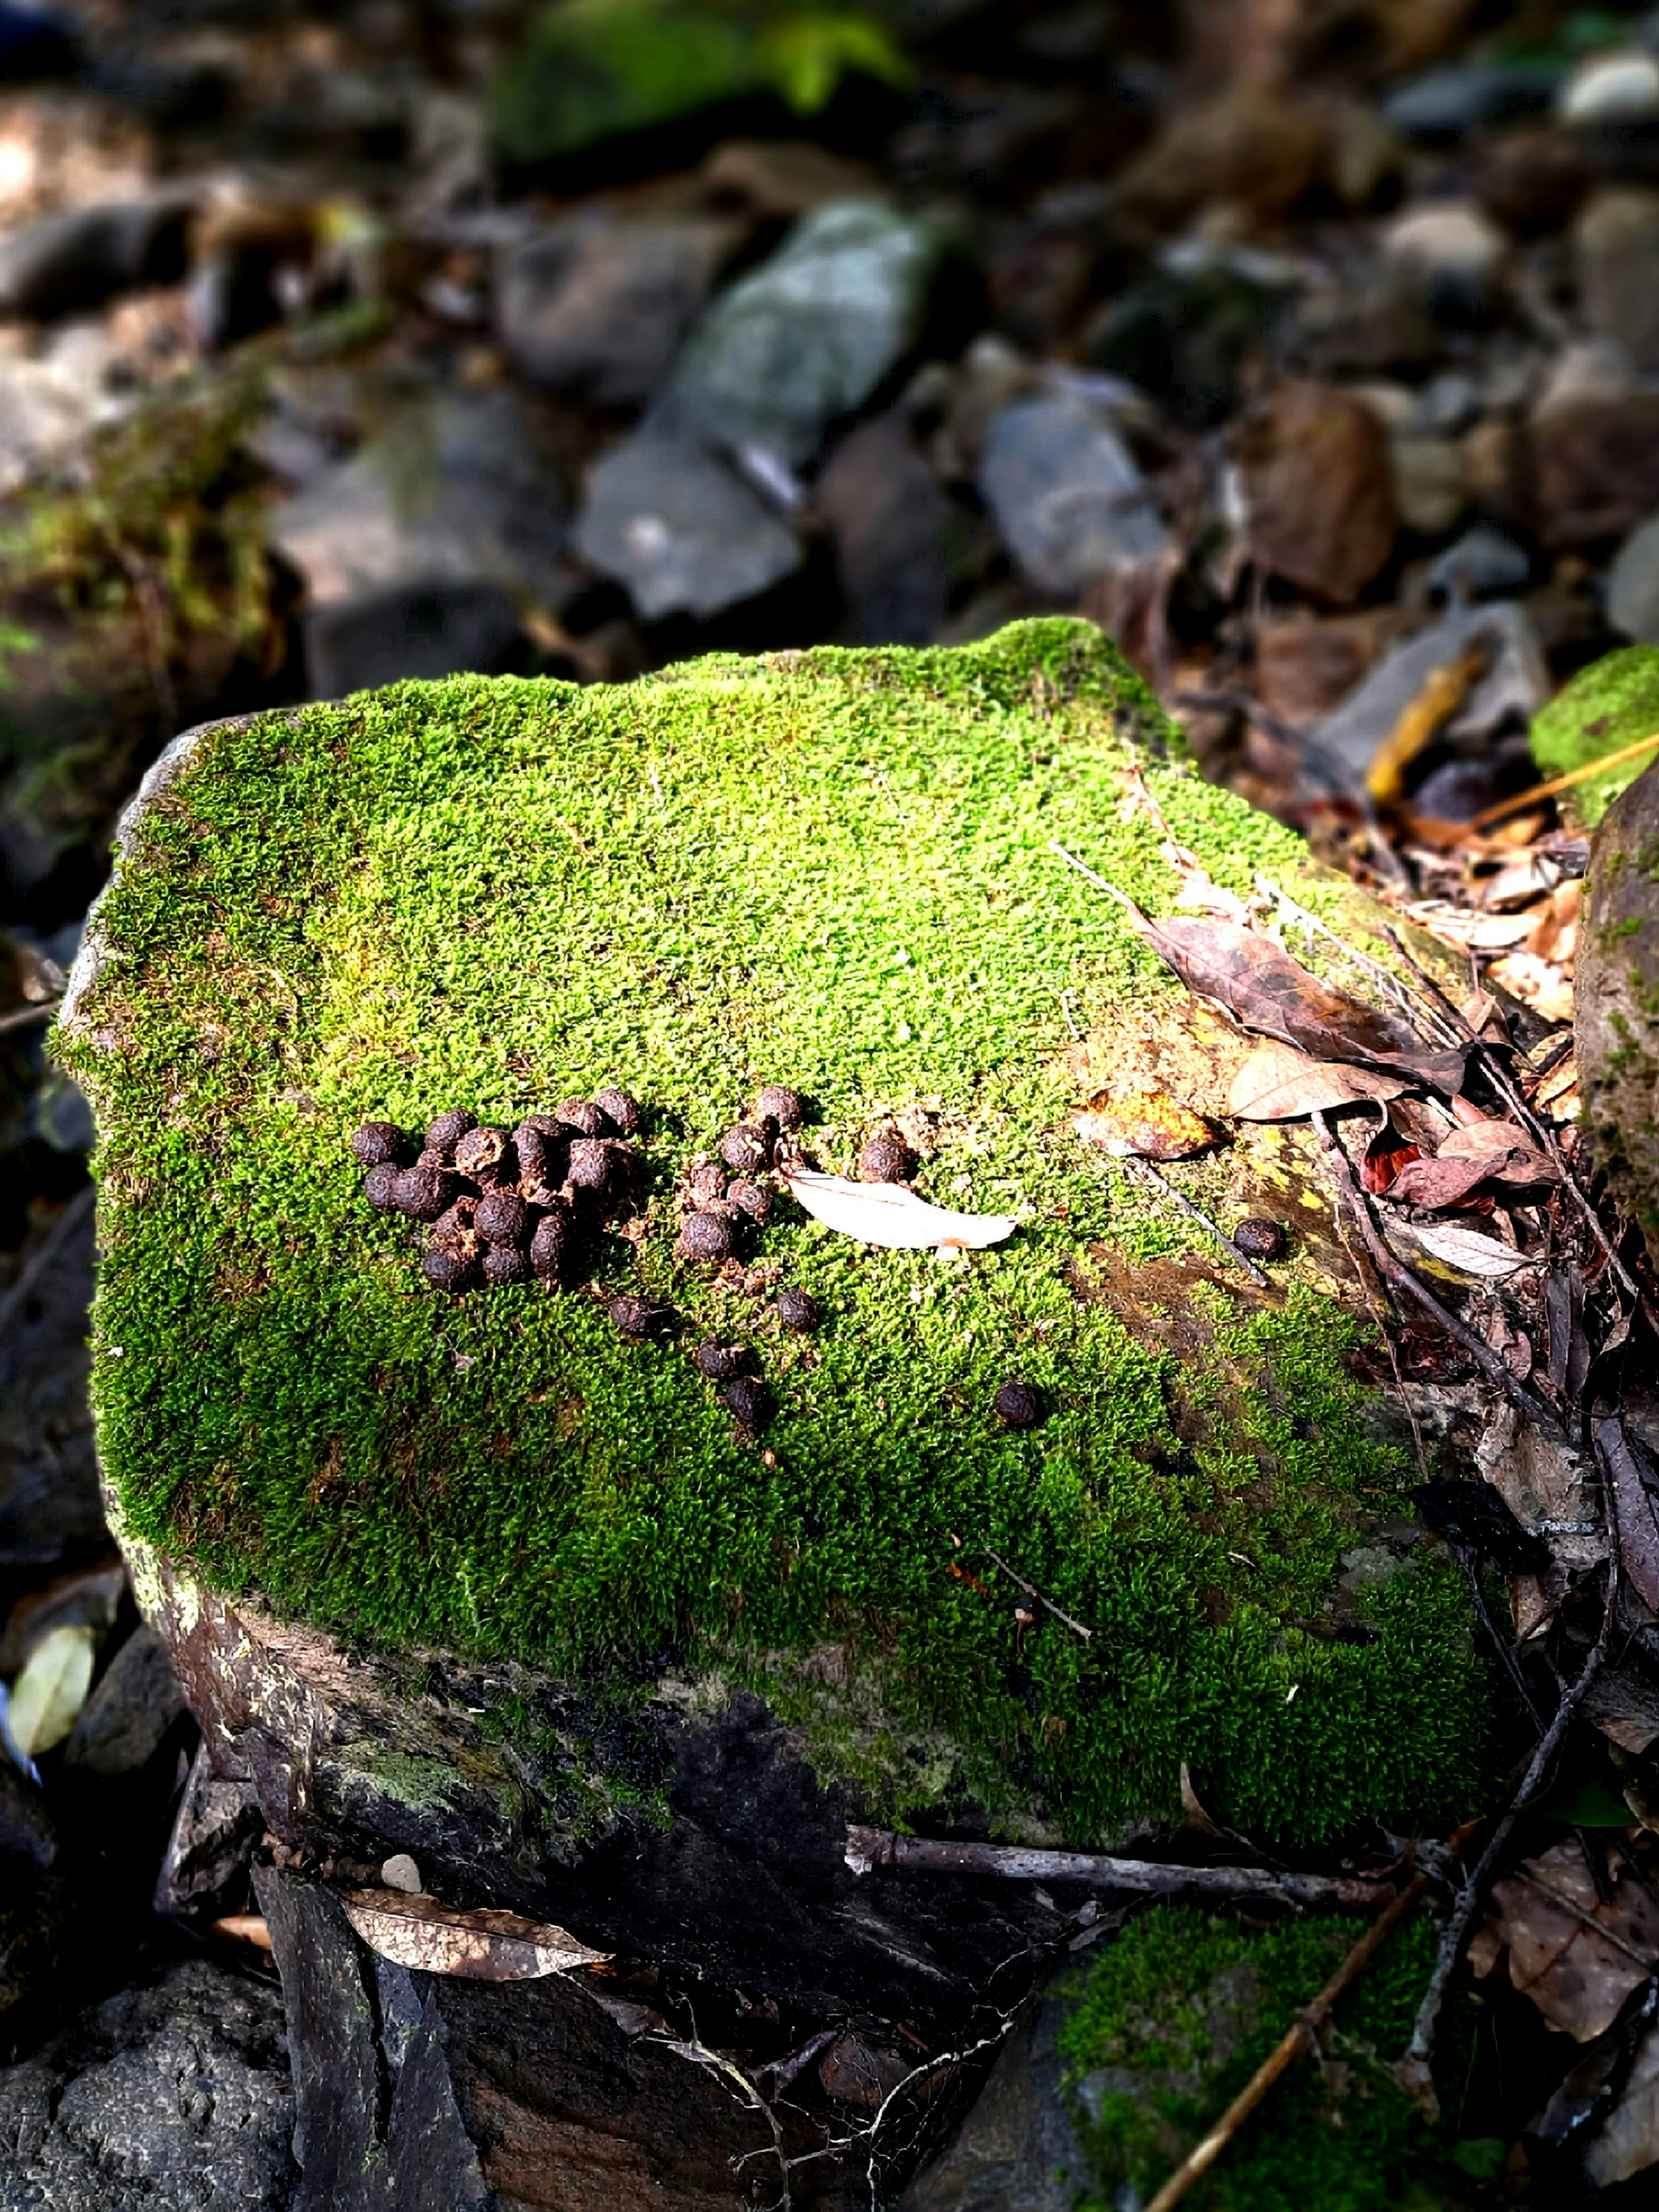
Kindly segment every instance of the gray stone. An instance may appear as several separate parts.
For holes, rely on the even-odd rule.
[[[1031,582],[1056,598],[1071,598],[1103,575],[1131,574],[1158,560],[1168,548],[1170,538],[1144,478],[1116,431],[1069,398],[1036,398],[1017,402],[994,417],[987,436],[979,475],[979,487],[1006,544]]]
[[[64,1763],[105,1777],[131,1773],[146,1765],[185,1709],[166,1646],[153,1629],[142,1624],[121,1647],[98,1682],[76,1723],[64,1750]]]
[[[1056,2036],[1065,2009],[1057,2001],[1044,1999],[1030,2007],[1011,2031],[978,2101],[944,2152],[915,2179],[902,2201],[902,2212],[1069,2212],[1089,2182],[1088,2168],[1066,2109]]]
[[[709,298],[720,271],[742,235],[737,226],[713,220],[623,221],[602,213],[585,215],[512,247],[502,258],[495,277],[495,325],[501,348],[516,369],[531,380],[605,407],[635,407],[649,398],[666,379],[683,341]]]
[[[1610,625],[1629,640],[1644,643],[1659,643],[1659,518],[1657,514],[1642,524],[1626,539],[1611,567],[1606,582],[1606,609]]]
[[[42,1874],[52,1865],[57,1849],[56,1830],[44,1797],[36,1783],[22,1772],[9,1757],[0,1752],[0,1878],[15,1881],[21,1870]]]
[[[1601,53],[1583,62],[1563,86],[1557,107],[1564,121],[1577,128],[1588,130],[1643,124],[1659,118],[1659,59],[1646,52],[1638,50]]]
[[[1659,370],[1659,191],[1630,189],[1598,193],[1581,215],[1572,233],[1582,314],[1591,332],[1619,346],[1633,368],[1640,371]]]
[[[794,533],[736,472],[693,436],[664,423],[648,424],[608,453],[591,471],[575,541],[580,553],[595,568],[625,583],[640,614],[649,621],[682,611],[703,619],[770,588],[799,567],[802,554]]]
[[[1384,237],[1384,252],[1389,263],[1417,287],[1431,316],[1440,324],[1459,329],[1483,324],[1492,317],[1499,301],[1507,253],[1504,235],[1479,208],[1468,203],[1451,201],[1408,209],[1391,223]]]
[[[818,480],[817,503],[830,527],[854,635],[860,643],[922,643],[933,638],[945,617],[947,601],[946,538],[953,518],[951,505],[912,443],[902,417],[890,414],[860,428],[839,447]]]
[[[1419,696],[1431,672],[1454,659],[1480,635],[1490,635],[1494,649],[1491,668],[1449,726],[1446,735],[1453,745],[1485,746],[1507,722],[1524,725],[1550,696],[1550,681],[1538,641],[1523,608],[1500,601],[1489,605],[1452,610],[1418,635],[1395,647],[1336,708],[1316,725],[1310,734],[1321,754],[1358,795],[1375,753],[1408,705]]]
[[[45,218],[0,241],[0,315],[47,320],[93,310],[120,293],[142,285],[174,283],[185,273],[190,204],[175,197],[88,206]]]
[[[375,438],[274,513],[271,541],[305,579],[307,596],[307,650],[313,690],[325,697],[404,677],[434,677],[470,669],[499,671],[520,635],[517,606],[526,601],[557,605],[571,589],[566,504],[558,473],[539,453],[536,423],[512,394],[500,391],[436,396],[408,402]]]
[[[1524,588],[1531,574],[1529,556],[1514,540],[1488,523],[1476,523],[1437,557],[1428,570],[1428,586],[1455,605],[1512,593]]]
[[[204,1960],[172,1963],[155,1977],[92,2008],[24,2062],[0,2070],[0,2212],[287,2212],[295,2177],[288,2141],[294,2108],[279,1999],[276,1990]]]
[[[830,426],[860,409],[919,338],[943,240],[935,227],[870,200],[829,203],[802,219],[777,252],[717,300],[688,343],[671,386],[684,420],[736,453],[752,447],[793,469],[816,459]]]
[[[1429,145],[1453,145],[1472,133],[1549,110],[1556,90],[1557,73],[1547,65],[1495,62],[1471,62],[1435,69],[1398,87],[1382,101],[1382,113],[1388,125],[1403,137]]]
[[[222,1776],[215,1768],[210,1747],[204,1741],[197,1748],[157,1880],[153,1908],[161,1917],[212,1919],[244,1908],[248,1896],[252,1855],[265,1827],[253,1783],[245,1778]]]

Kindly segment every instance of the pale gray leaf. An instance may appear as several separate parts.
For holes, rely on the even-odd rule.
[[[1004,1242],[1018,1226],[1015,1218],[965,1213],[934,1206],[902,1185],[858,1182],[803,1169],[784,1170],[785,1180],[793,1194],[808,1213],[829,1228],[866,1243],[892,1249],[982,1249]]]

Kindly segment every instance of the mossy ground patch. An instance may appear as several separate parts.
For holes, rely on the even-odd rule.
[[[1175,835],[1237,891],[1266,867],[1318,911],[1340,918],[1347,893],[1310,872],[1293,836],[1190,775],[1146,694],[1091,627],[1046,621],[971,648],[704,661],[626,688],[458,678],[212,730],[144,818],[99,913],[106,958],[61,1041],[100,1114],[103,1261],[94,1364],[104,1465],[133,1534],[297,1613],[377,1643],[503,1654],[621,1683],[714,1662],[765,1687],[803,1727],[822,1767],[856,1778],[892,1813],[972,1789],[1009,1819],[1093,1836],[1170,1806],[1183,1758],[1235,1818],[1311,1838],[1375,1813],[1402,1824],[1462,1799],[1480,1764],[1484,1687],[1455,1576],[1419,1558],[1366,1593],[1350,1641],[1326,1617],[1341,1555],[1410,1479],[1399,1453],[1368,1431],[1343,1358],[1353,1332],[1311,1262],[1286,1270],[1289,1297],[1255,1310],[1218,1290],[1198,1316],[1211,1356],[1178,1356],[1078,1287],[1104,1255],[1182,1255],[1203,1234],[1088,1155],[1071,1130],[1064,1071],[1073,1030],[1108,1050],[1115,1026],[1179,995],[1115,906],[1053,854],[1056,839],[1157,912],[1176,892],[1154,824],[1122,806],[1129,734]],[[363,1204],[347,1140],[370,1115],[415,1127],[453,1102],[503,1122],[611,1080],[647,1103],[653,1195],[641,1236],[606,1246],[590,1292],[511,1288],[452,1303],[422,1282],[412,1236]],[[758,1298],[676,1262],[667,1191],[766,1081],[797,1085],[817,1106],[813,1146],[836,1170],[882,1115],[926,1109],[934,1142],[920,1187],[944,1204],[1023,1216],[1008,1245],[962,1260],[863,1249],[804,1222],[769,1227],[759,1252],[824,1309],[816,1338],[789,1338]],[[603,1304],[620,1290],[671,1299],[701,1337],[755,1345],[779,1403],[765,1455],[738,1436],[682,1347],[625,1343]],[[1047,1616],[1023,1628],[988,1546],[1095,1631],[1087,1644]],[[1050,1413],[1035,1431],[1006,1431],[990,1400],[1012,1374],[1036,1384]],[[1207,1201],[1229,1199],[1225,1158],[1171,1169]],[[811,1657],[833,1646],[862,1694],[849,1698]],[[1171,1395],[1211,1402],[1179,1428]]]

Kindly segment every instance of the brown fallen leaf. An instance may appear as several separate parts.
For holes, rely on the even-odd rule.
[[[1388,1190],[1406,1165],[1423,1158],[1423,1149],[1396,1129],[1391,1115],[1385,1116],[1381,1128],[1368,1144],[1360,1168],[1362,1187],[1372,1195],[1380,1195]]]
[[[1632,1587],[1649,1607],[1659,1611],[1659,1515],[1646,1482],[1642,1459],[1623,1422],[1615,1415],[1596,1415],[1591,1424],[1593,1443],[1608,1481],[1617,1534],[1619,1559]]]
[[[1176,918],[1153,923],[1129,904],[1139,932],[1194,994],[1219,1006],[1244,1026],[1320,1058],[1368,1066],[1428,1082],[1453,1096],[1461,1090],[1466,1073],[1463,1050],[1437,1051],[1424,1046],[1404,1021],[1323,982],[1280,947],[1255,932],[1223,921]]]
[[[1406,1088],[1405,1079],[1372,1069],[1322,1060],[1275,1038],[1267,1038],[1256,1044],[1233,1079],[1228,1095],[1228,1112],[1237,1119],[1262,1121],[1286,1121],[1366,1101],[1389,1101]]]
[[[1584,2167],[1588,2178],[1598,2189],[1607,2190],[1659,2160],[1659,2021],[1644,2030],[1616,2106],[1602,2124],[1585,2154]]]
[[[1179,1160],[1208,1149],[1219,1141],[1219,1132],[1201,1115],[1160,1091],[1148,1089],[1117,1093],[1101,1091],[1072,1118],[1077,1135],[1118,1158],[1131,1154],[1155,1160]]]
[[[1601,1524],[1599,1485],[1593,1468],[1568,1443],[1550,1437],[1510,1405],[1503,1404],[1488,1419],[1474,1452],[1475,1463],[1483,1479],[1493,1486],[1522,1527],[1546,1543],[1556,1562],[1582,1572],[1599,1565],[1607,1558],[1607,1539]]]
[[[488,1909],[465,1911],[447,1907],[431,1897],[383,1889],[346,1892],[340,1900],[354,1930],[370,1948],[394,1963],[412,1970],[491,1981],[527,1980],[605,1962],[611,1954],[592,1949],[557,1925],[538,1923],[509,1912]]]
[[[1659,1737],[1659,1686],[1632,1660],[1613,1670],[1603,1670],[1581,1704],[1580,1710],[1613,1744],[1638,1757]]]
[[[1510,1121],[1483,1118],[1457,1126],[1437,1148],[1439,1158],[1487,1158],[1492,1164],[1492,1172],[1501,1181],[1520,1187],[1558,1182],[1560,1170],[1547,1155],[1539,1151],[1524,1131]]]
[[[1652,1966],[1659,1964],[1659,1909],[1640,1881],[1622,1863],[1607,1869],[1612,1896],[1604,1903],[1598,1896],[1577,1838],[1570,1837],[1493,1886],[1486,1924],[1468,1954],[1477,1976],[1489,1973],[1507,1946],[1511,1984],[1531,1999],[1548,2024],[1585,2043],[1611,2025],[1631,1991],[1644,1982]]]
[[[1431,1209],[1443,1209],[1455,1206],[1493,1173],[1495,1162],[1490,1156],[1473,1158],[1447,1158],[1443,1155],[1431,1158],[1418,1158],[1403,1165],[1387,1188],[1387,1194],[1393,1201]]]

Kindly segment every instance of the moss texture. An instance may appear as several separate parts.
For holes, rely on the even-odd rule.
[[[1285,1297],[1254,1309],[1218,1290],[1194,1305],[1179,1352],[1092,1293],[1118,1258],[1188,1254],[1203,1234],[1087,1153],[1069,1129],[1071,1025],[1106,1060],[1188,1006],[1119,910],[1049,849],[1057,839],[1159,913],[1176,891],[1153,823],[1122,806],[1130,737],[1174,832],[1237,890],[1267,867],[1311,906],[1354,927],[1352,893],[1310,871],[1290,834],[1193,776],[1147,696],[1091,627],[1051,620],[966,649],[706,660],[625,688],[469,678],[216,728],[148,814],[99,911],[106,957],[60,1042],[99,1111],[103,1252],[94,1371],[102,1456],[130,1528],[210,1577],[374,1644],[506,1655],[616,1686],[717,1668],[766,1690],[803,1729],[817,1759],[896,1815],[971,1789],[1013,1825],[1097,1836],[1171,1806],[1182,1759],[1236,1819],[1311,1838],[1377,1813],[1399,1826],[1464,1801],[1480,1762],[1485,1692],[1455,1577],[1420,1557],[1358,1595],[1342,1638],[1328,1632],[1340,1559],[1411,1480],[1401,1455],[1371,1434],[1345,1362],[1352,1326],[1304,1267]],[[371,1115],[416,1127],[453,1102],[501,1121],[611,1080],[646,1101],[654,1194],[637,1240],[615,1239],[586,1292],[509,1290],[450,1303],[422,1283],[411,1235],[362,1202],[346,1139]],[[799,1221],[767,1229],[748,1287],[695,1275],[673,1260],[671,1182],[769,1080],[809,1092],[822,1164],[842,1169],[880,1114],[922,1105],[935,1117],[921,1188],[948,1203],[1022,1215],[1009,1244],[966,1259],[872,1251]],[[689,1331],[755,1345],[779,1401],[764,1451],[737,1437],[685,1347],[629,1346],[610,1328],[603,1300],[624,1288],[672,1298]],[[1047,1615],[1022,1628],[989,1547],[1096,1631],[1086,1644]],[[804,1285],[827,1314],[816,1340],[785,1339],[769,1315],[772,1281]],[[1046,1394],[1042,1427],[1005,1433],[989,1401],[1017,1373]],[[1224,1165],[1170,1171],[1224,1199]]]
[[[1081,2212],[1105,2212],[1132,2189],[1142,2203],[1225,2109],[1364,1930],[1358,1920],[1252,1930],[1194,1908],[1156,1907],[1131,1923],[1062,1994],[1071,2007],[1059,2034],[1081,2138],[1095,2170],[1099,2192],[1085,2197]],[[1192,2205],[1222,2212],[1396,2212],[1443,2206],[1493,2148],[1483,2142],[1449,2150],[1386,2069],[1405,2045],[1434,1958],[1437,1929],[1422,1915],[1391,1939],[1339,2006],[1319,2064],[1299,2064],[1191,2194]],[[1466,2014],[1449,2021],[1442,2060],[1452,2074],[1468,2041]]]
[[[1659,733],[1659,647],[1636,644],[1612,653],[1580,672],[1533,720],[1528,738],[1534,759],[1542,775],[1552,776],[1572,771],[1620,748]],[[1634,781],[1656,757],[1649,753],[1586,780],[1562,797],[1565,811],[1590,828],[1598,824],[1613,800]]]

